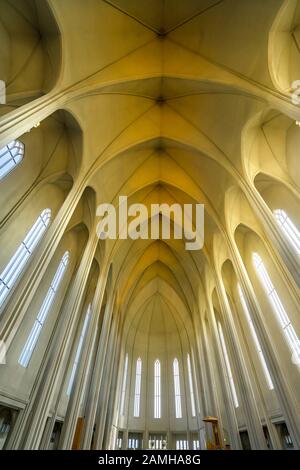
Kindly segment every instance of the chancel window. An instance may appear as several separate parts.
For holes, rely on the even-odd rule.
[[[79,361],[83,345],[86,332],[90,317],[91,305],[89,304],[80,336],[77,349],[72,369],[67,390],[67,395],[70,396],[72,389],[75,377],[75,376]]]
[[[277,209],[274,211],[274,215],[282,231],[296,252],[296,253],[300,254],[300,233],[299,231],[295,225],[283,209]]]
[[[292,353],[296,355],[296,361],[299,362],[300,348],[300,342],[295,330],[283,306],[276,290],[272,282],[261,258],[257,253],[253,253],[253,262],[263,287],[269,299],[275,313],[278,322],[283,330],[287,343]]]
[[[129,432],[128,437],[128,449],[141,449],[143,444],[143,436],[141,433]]]
[[[274,386],[267,366],[260,343],[255,330],[250,314],[248,307],[245,300],[244,295],[240,286],[239,284],[238,286],[238,290],[242,306],[249,326],[253,339],[255,346],[259,356],[262,367],[266,380],[268,387],[270,390],[274,389]]]
[[[0,180],[6,176],[10,172],[20,163],[24,156],[24,145],[20,140],[15,140],[0,149]]]
[[[135,385],[134,406],[134,417],[139,417],[140,415],[140,409],[141,389],[141,382],[142,366],[142,362],[141,358],[138,358],[136,364],[136,372]]]
[[[200,450],[200,439],[199,432],[191,432],[189,438],[190,445],[192,450]]]
[[[221,325],[219,321],[218,323],[218,327],[220,340],[224,359],[228,378],[230,387],[232,394],[233,401],[235,408],[238,408],[239,406],[236,390],[234,382],[230,363],[223,333],[223,330]]]
[[[122,449],[123,441],[123,433],[124,432],[120,431],[119,430],[116,442],[116,448],[117,450],[121,450]]]
[[[180,381],[179,368],[179,364],[177,358],[175,358],[173,362],[173,366],[174,386],[175,408],[175,414],[176,418],[182,418],[181,394]]]
[[[47,208],[43,210],[12,257],[0,275],[0,305],[2,304],[8,295],[11,289],[14,285],[25,266],[42,237],[48,226],[51,218],[51,210]]]
[[[148,442],[149,449],[154,450],[165,450],[167,449],[167,445],[166,434],[154,433],[150,433],[149,436],[149,444]]]
[[[58,267],[39,312],[19,359],[19,364],[24,367],[27,367],[40,335],[46,319],[49,312],[57,291],[66,269],[69,259],[69,253],[67,250],[64,254],[60,262]]]
[[[176,440],[176,450],[188,450],[189,446],[188,445],[188,441],[185,439],[180,439]]]
[[[161,368],[160,361],[157,359],[154,364],[154,418],[161,418]]]

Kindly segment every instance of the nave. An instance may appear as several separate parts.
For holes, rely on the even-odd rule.
[[[0,449],[16,449],[300,449],[300,309],[299,295],[300,213],[300,101],[293,83],[300,79],[300,0],[291,0],[105,0],[0,0],[0,78],[5,94],[0,104]],[[97,235],[97,207],[106,202],[118,207],[119,196],[128,196],[128,204],[144,204],[149,210],[152,204],[204,204],[204,245],[202,250],[187,251],[182,239],[99,239]],[[174,232],[177,226],[172,211],[167,218]],[[143,218],[144,225],[151,225],[151,217]]]

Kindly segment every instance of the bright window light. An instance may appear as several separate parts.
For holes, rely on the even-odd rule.
[[[6,176],[9,173],[20,163],[24,156],[24,144],[18,140],[14,140],[8,144],[4,147],[0,149],[0,180]]]
[[[274,215],[282,231],[298,255],[299,253],[300,255],[300,233],[299,231],[292,221],[283,209],[277,209],[274,211]]]
[[[134,406],[134,417],[139,417],[140,415],[140,408],[141,388],[141,380],[142,366],[142,362],[141,358],[137,358],[136,369],[136,374],[135,387]]]
[[[299,354],[300,342],[295,330],[283,306],[276,290],[273,285],[268,273],[261,258],[257,253],[253,253],[253,262],[263,287],[269,299],[275,313],[277,320],[279,324],[283,330],[287,343],[292,353],[298,357]]]
[[[63,256],[61,261],[55,274],[45,298],[39,312],[29,336],[26,342],[22,352],[18,361],[21,366],[27,367],[40,335],[47,316],[49,312],[57,291],[66,269],[69,259],[69,252],[67,251]]]
[[[161,368],[160,361],[157,359],[154,364],[154,418],[158,418],[157,419],[161,418]]]
[[[180,440],[176,440],[176,450],[188,450],[188,441],[183,439],[178,439]]]
[[[173,362],[173,366],[174,384],[175,407],[175,414],[176,418],[182,418],[181,394],[180,383],[179,368],[179,364],[177,358],[175,358]]]
[[[49,224],[51,217],[51,209],[44,209],[37,219],[16,251],[0,275],[0,306],[1,306],[11,290],[20,274],[24,268],[28,260],[41,239]]]

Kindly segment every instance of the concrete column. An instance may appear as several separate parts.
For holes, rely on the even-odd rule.
[[[98,239],[93,231],[87,243],[78,269],[71,285],[65,302],[59,317],[57,326],[53,338],[50,342],[35,380],[30,400],[24,411],[21,422],[18,428],[14,429],[13,435],[10,441],[10,448],[15,449],[19,448],[24,449],[38,449],[56,390],[64,371],[64,362],[69,353],[80,315],[86,283],[97,245]]]
[[[118,350],[115,361],[115,371],[113,388],[114,390],[113,394],[113,398],[110,398],[112,409],[111,427],[115,428],[115,429],[119,430],[120,403],[123,382],[124,368],[124,363],[121,358],[122,346],[122,340],[121,336],[122,330],[120,323],[119,327],[117,344]],[[115,442],[111,442],[111,445],[115,446]]]
[[[295,393],[288,384],[284,373],[281,369],[272,346],[268,338],[268,334],[261,320],[263,314],[261,310],[246,270],[234,240],[230,240],[228,245],[230,250],[232,262],[240,285],[243,291],[246,303],[251,314],[252,320],[268,367],[281,408],[282,413],[284,417],[293,441],[295,448],[300,448],[300,414]]]
[[[126,430],[128,429],[124,430],[123,434],[123,438],[122,449],[127,450],[128,448],[128,430]]]
[[[195,339],[195,344],[191,352],[190,356],[192,377],[192,381],[194,389],[194,398],[195,402],[197,426],[198,432],[203,425],[202,418],[208,414],[205,408],[205,403],[203,393],[204,386],[202,374],[202,368],[205,369],[205,366],[202,362],[200,368],[199,358],[198,354],[194,351],[197,349],[196,341]],[[194,324],[195,332],[196,330],[195,326]]]
[[[112,441],[113,429],[115,429],[114,425],[115,419],[115,413],[119,411],[118,403],[119,405],[118,384],[118,373],[116,373],[118,370],[120,362],[121,344],[118,331],[116,342],[116,350],[115,357],[112,369],[112,377],[111,386],[109,391],[108,404],[108,417],[107,422],[106,437],[103,443],[103,448],[107,449],[111,449]]]
[[[244,359],[243,352],[241,349],[237,333],[232,316],[232,314],[226,294],[223,282],[219,273],[217,273],[216,276],[217,286],[217,290],[224,321],[224,325],[228,333],[227,338],[226,345],[231,352],[231,363],[234,364],[236,372],[236,378],[240,392],[240,398],[242,402],[250,441],[252,449],[262,450],[267,449],[266,440],[264,436],[259,413],[256,403],[250,380]]]
[[[199,349],[197,358],[197,362],[202,378],[202,383],[203,403],[204,401],[203,409],[203,413],[202,418],[207,415],[218,415],[216,400],[217,402],[217,397],[214,392],[213,379],[212,375],[213,373],[209,364],[209,355],[208,346],[204,332],[203,323],[202,319],[200,319],[200,329],[199,333],[200,339]]]
[[[111,292],[110,293],[104,316],[100,338],[93,374],[91,380],[91,386],[89,391],[85,416],[83,433],[82,444],[82,449],[90,449],[97,410],[97,406],[100,390],[108,341],[109,336],[108,335],[112,318],[112,315],[114,303],[114,299]]]
[[[93,448],[99,450],[103,448],[103,438],[105,429],[105,425],[107,414],[108,402],[112,379],[113,369],[116,352],[117,329],[118,327],[118,319],[115,314],[112,322],[110,335],[109,342],[106,354],[105,365],[98,402],[99,410],[99,414],[98,418],[96,422],[96,428],[95,432]]]
[[[208,331],[206,331],[206,325],[204,325],[203,318],[200,318],[201,326],[201,333],[203,342],[201,352],[203,354],[201,357],[202,369],[204,364],[206,373],[204,385],[204,389],[207,396],[207,401],[208,407],[203,417],[209,415],[218,417],[222,442],[225,438],[223,430],[228,428],[227,422],[228,422],[227,415],[221,412],[221,408],[220,403],[224,401],[223,392],[219,389],[216,378],[217,375],[221,382],[221,377],[218,376],[218,369],[219,365],[215,350],[212,347],[211,342],[207,341],[207,337]],[[206,442],[213,439],[213,434],[211,426],[202,421],[202,427],[204,423],[204,430],[206,438]]]
[[[105,271],[100,277],[98,282],[91,309],[91,318],[87,332],[87,336],[85,342],[78,365],[73,385],[72,391],[70,396],[59,444],[59,449],[71,449],[77,422],[79,416],[82,399],[87,384],[87,380],[90,369],[93,365],[91,358],[93,355],[93,351],[96,345],[97,337],[99,338],[99,328],[101,328],[101,324],[99,318],[99,312],[101,312],[101,307],[107,281],[107,275]]]
[[[228,428],[228,432],[230,436],[230,444],[233,449],[237,450],[242,448],[238,430],[238,424],[236,418],[235,410],[232,398],[232,396],[227,377],[225,374],[223,355],[221,346],[216,322],[212,304],[210,299],[208,299],[208,315],[211,327],[212,338],[212,342],[215,346],[215,354],[217,369],[218,376],[221,383],[222,390],[217,390],[221,395],[220,399],[222,399],[224,406]],[[222,435],[224,430],[221,430]]]

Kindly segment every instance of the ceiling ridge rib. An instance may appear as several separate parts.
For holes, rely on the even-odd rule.
[[[149,30],[158,35],[160,35],[160,31],[158,30],[152,26],[144,22],[140,19],[133,15],[129,13],[125,10],[115,4],[113,1],[109,0],[101,0],[105,3],[109,5],[122,13],[127,16],[134,20]]]
[[[35,32],[41,36],[40,29],[36,26],[37,25],[33,22],[21,11],[19,9],[11,0],[8,0],[8,3],[13,10],[28,24],[35,30]],[[36,14],[38,18],[37,12],[38,11],[33,12],[36,13]]]
[[[237,71],[206,56],[202,53],[197,52],[196,50],[183,44],[171,37],[167,37],[168,41],[185,50],[203,59],[209,63],[220,69],[245,82],[272,96],[282,100],[289,103],[290,99],[288,95],[275,89],[273,89],[261,83],[256,81]],[[262,98],[257,95],[253,93],[253,97],[261,100]]]
[[[166,31],[166,34],[168,34],[174,31],[187,23],[191,21],[195,18],[202,15],[203,14],[217,6],[225,1],[226,0],[218,0],[217,2],[211,5],[210,5],[204,9],[193,14],[189,17],[184,20],[183,20],[176,25],[170,28]]]
[[[69,90],[73,91],[73,89],[77,87],[76,86],[82,85],[84,86],[88,80],[94,77],[110,67],[114,66],[116,64],[122,60],[126,59],[127,57],[136,52],[140,49],[148,45],[157,40],[157,38],[153,38],[144,43],[139,45],[133,49],[123,54],[123,55],[107,64],[106,64],[82,79],[80,79],[70,85],[63,90],[64,92]],[[105,1],[107,0],[103,0],[101,1]]]

